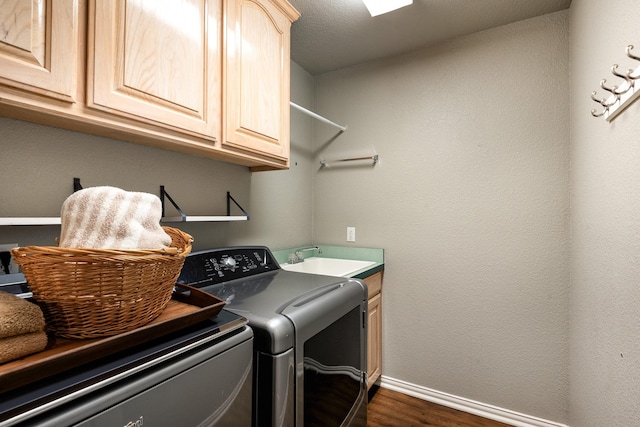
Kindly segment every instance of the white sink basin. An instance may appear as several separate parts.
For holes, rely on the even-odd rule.
[[[325,275],[343,277],[348,277],[359,271],[376,264],[376,262],[355,260],[337,259],[331,258],[314,257],[303,260],[303,262],[292,264],[285,263],[280,266],[285,270],[313,274]]]

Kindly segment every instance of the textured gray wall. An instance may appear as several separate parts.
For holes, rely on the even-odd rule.
[[[573,0],[571,8],[571,177],[572,209],[571,292],[570,425],[578,427],[637,426],[640,422],[640,261],[640,102],[633,104],[611,123],[591,117],[590,110],[599,107],[590,98],[591,91],[597,91],[599,97],[605,96],[599,85],[600,79],[606,79],[608,86],[622,82],[610,74],[610,66],[618,63],[622,72],[638,67],[640,63],[626,57],[626,45],[635,44],[635,55],[640,54],[640,34],[638,30],[640,7],[636,0],[601,1],[597,0]]]
[[[315,124],[314,145],[316,160],[378,153],[381,161],[376,167],[354,163],[315,171],[314,242],[346,245],[346,226],[356,226],[357,246],[384,247],[386,265],[383,295],[383,375],[432,389],[557,422],[567,422],[569,305],[569,51],[568,10],[464,37],[427,50],[316,76],[316,111],[349,128],[334,140],[335,129]]]

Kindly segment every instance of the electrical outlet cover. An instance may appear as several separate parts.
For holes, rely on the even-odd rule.
[[[356,232],[355,227],[347,227],[347,242],[354,242],[356,241],[355,232]]]

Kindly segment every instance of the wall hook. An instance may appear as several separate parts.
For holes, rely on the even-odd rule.
[[[628,57],[632,59],[640,61],[640,57],[636,56],[631,53],[631,50],[635,47],[632,45],[628,45],[625,50]]]
[[[633,75],[634,70],[633,69],[629,69],[626,75],[629,79],[635,80],[640,78],[640,73],[636,75]]]
[[[611,88],[605,86],[606,79],[602,79],[600,82],[600,87],[605,90],[615,95],[616,95],[616,91],[618,88],[619,87],[615,85]]]
[[[618,89],[614,93],[614,94],[619,95],[625,94],[627,92],[633,87],[634,83],[632,79],[627,75],[617,72],[618,64],[614,64],[611,68],[611,72],[612,74],[625,80],[626,86],[627,87],[623,90]],[[624,88],[624,83],[623,86]]]
[[[628,45],[625,50],[628,57],[632,59],[640,61],[640,57],[631,54],[631,50],[635,47],[632,45]],[[626,75],[629,79],[635,80],[639,78],[640,78],[640,73],[636,74],[638,75],[633,75],[634,70],[633,69],[629,69]]]
[[[591,99],[599,103],[604,107],[607,108],[615,104],[618,100],[616,96],[614,96],[612,101],[608,103],[606,98],[600,99],[595,98],[596,93],[594,90],[591,94]]]
[[[608,107],[604,107],[606,108],[600,113],[596,113],[598,112],[594,109],[591,110],[591,114],[595,117],[602,117],[607,111],[608,113]]]

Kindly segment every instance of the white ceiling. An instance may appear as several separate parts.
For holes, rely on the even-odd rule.
[[[292,60],[309,72],[314,75],[440,43],[446,40],[525,19],[569,8],[571,0],[414,0],[413,4],[390,13],[372,18],[361,0],[288,0],[302,14],[301,18],[292,24],[291,51]]]

